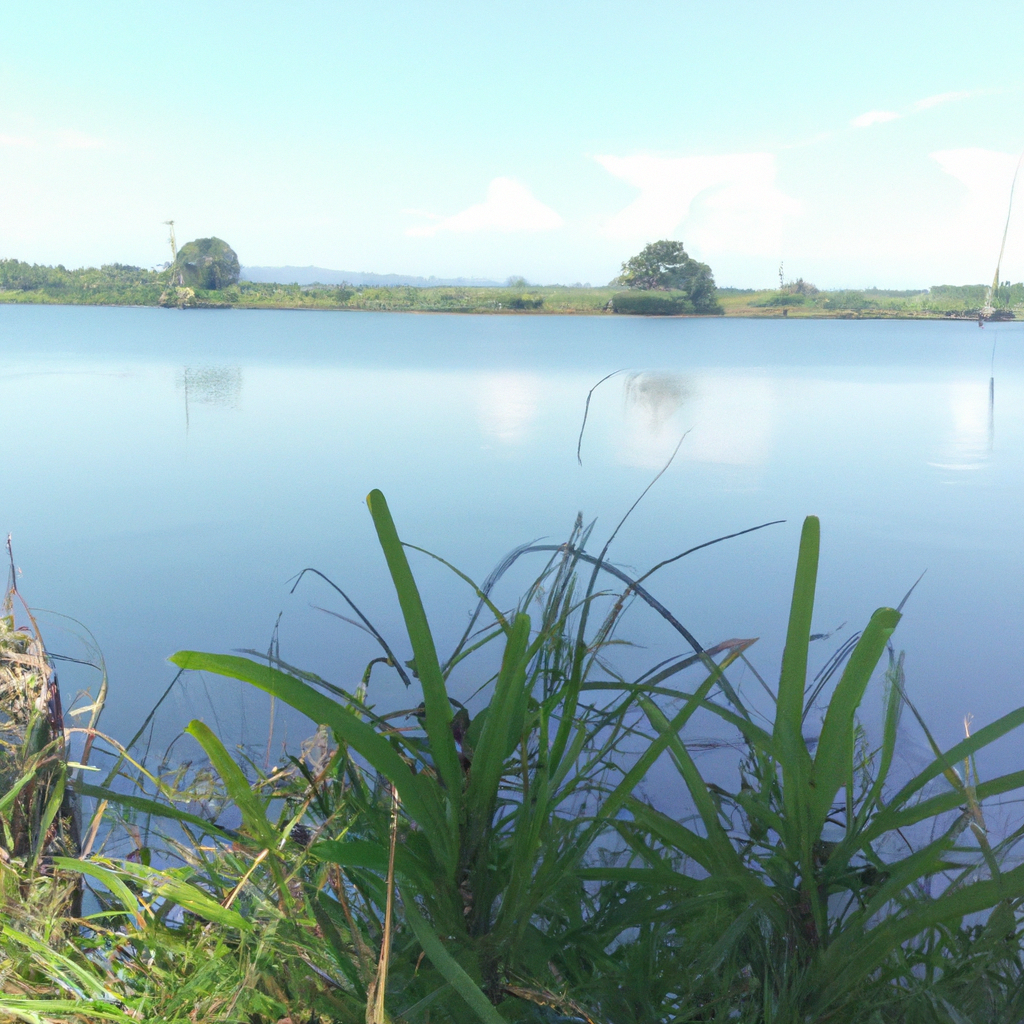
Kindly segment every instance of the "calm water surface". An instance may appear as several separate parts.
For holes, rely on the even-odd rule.
[[[562,540],[580,509],[603,539],[686,434],[676,459],[621,531],[612,558],[638,570],[712,537],[778,518],[788,522],[693,555],[654,576],[650,588],[706,644],[734,636],[762,638],[750,654],[764,675],[777,672],[800,524],[808,512],[821,516],[823,540],[815,629],[845,628],[820,646],[819,663],[880,604],[895,604],[925,569],[895,639],[907,652],[908,686],[943,741],[955,742],[969,713],[979,724],[1024,702],[1020,649],[1024,603],[1024,326],[934,322],[679,320],[555,317],[490,317],[0,306],[1,423],[5,457],[0,529],[12,532],[25,600],[85,623],[102,649],[111,678],[106,730],[125,739],[174,676],[165,658],[176,649],[266,649],[278,617],[282,657],[352,687],[375,650],[370,638],[316,608],[344,609],[327,587],[310,582],[291,595],[289,579],[306,566],[316,566],[346,589],[378,626],[406,650],[363,496],[374,486],[384,490],[404,538],[437,552],[480,579],[509,548],[539,537]],[[189,681],[161,709],[161,734],[166,737],[199,714],[251,743],[266,742],[266,705],[233,683]],[[419,558],[416,565],[442,649],[462,628],[471,597],[445,572]],[[680,649],[677,638],[636,607],[625,631],[646,649],[623,654],[626,663],[654,662]],[[46,616],[50,647],[80,656],[73,626]],[[613,370],[623,370],[594,393],[579,466],[575,448],[587,390]],[[91,677],[70,665],[61,671],[67,702]],[[372,684],[383,703],[409,699],[383,674]],[[299,722],[282,720],[274,743],[302,735]],[[503,594],[510,603],[521,576]]]

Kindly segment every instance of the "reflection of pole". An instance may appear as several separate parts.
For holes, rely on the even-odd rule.
[[[188,436],[189,430],[189,371],[187,367],[183,374],[184,386],[186,425],[186,436]]]
[[[988,432],[989,452],[991,453],[994,448],[994,377],[990,377],[989,390],[988,419]]]

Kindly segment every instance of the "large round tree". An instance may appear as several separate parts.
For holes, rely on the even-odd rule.
[[[617,281],[630,288],[646,290],[684,291],[692,303],[695,311],[701,313],[716,313],[722,311],[715,298],[716,288],[712,271],[708,265],[696,261],[687,254],[682,243],[678,241],[664,239],[646,245],[642,251],[622,264],[622,272]]]
[[[194,239],[182,246],[171,268],[171,280],[174,285],[210,290],[222,289],[239,282],[240,264],[236,253],[225,241],[215,237]]]

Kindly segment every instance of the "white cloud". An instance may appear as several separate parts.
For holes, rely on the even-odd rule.
[[[605,223],[605,233],[614,238],[647,239],[669,236],[685,223],[689,238],[703,250],[732,252],[749,255],[776,254],[785,217],[799,212],[799,204],[776,187],[776,157],[768,152],[713,156],[671,158],[643,155],[626,157],[602,156],[595,158],[608,172],[641,190],[636,200]]]
[[[978,92],[962,91],[954,91],[939,94],[925,98],[914,103],[912,109],[916,111],[929,109],[947,103],[956,101],[978,95]]]
[[[855,127],[867,127],[879,123],[884,123],[903,118],[909,114],[925,111],[944,104],[980,95],[981,91],[975,91],[951,91],[927,97],[915,102],[901,112],[893,111],[874,110],[866,112],[852,119],[850,123]]]
[[[883,123],[899,119],[901,115],[893,111],[881,111],[876,110],[869,111],[852,119],[851,124],[856,127],[867,127],[877,123]]]
[[[561,227],[564,221],[556,212],[535,198],[526,186],[510,178],[499,177],[490,181],[485,202],[474,205],[452,216],[440,219],[432,224],[416,226],[405,231],[408,236],[430,237],[444,231],[467,233],[484,231],[519,232],[541,232]]]
[[[34,142],[29,139],[4,134],[0,134],[0,146],[15,148],[24,148],[34,146]]]
[[[936,151],[930,155],[943,170],[962,184],[965,190],[956,209],[944,224],[942,235],[937,241],[949,251],[972,256],[978,268],[975,272],[978,278],[987,279],[995,265],[1006,220],[1011,186],[1018,160],[1016,155],[976,148]],[[1019,280],[1024,262],[1024,237],[1019,216],[1010,225],[1002,267],[1004,278],[1011,275]]]
[[[1014,155],[977,148],[966,148],[933,152],[930,156],[937,161],[942,170],[954,177],[965,186],[967,193],[962,202],[961,210],[969,219],[986,221],[994,217],[1005,216],[1010,187],[1018,158]]]

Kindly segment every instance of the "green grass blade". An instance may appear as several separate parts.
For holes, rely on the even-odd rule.
[[[919,822],[956,810],[964,805],[965,798],[963,789],[952,789],[911,805],[884,811],[864,830],[862,842],[871,842],[886,832],[909,827]],[[976,787],[975,797],[979,802],[990,797],[1024,788],[1024,770],[987,780]]]
[[[914,902],[908,913],[888,918],[865,934],[857,929],[850,929],[823,954],[820,977],[829,981],[822,989],[819,1005],[823,1007],[848,995],[890,955],[906,942],[935,926],[955,927],[967,916],[988,910],[1004,900],[1012,900],[1024,896],[1024,865],[1020,865],[995,879],[986,879],[953,891],[944,893],[938,898]]]
[[[429,838],[437,834],[436,825],[441,808],[432,805],[428,791],[408,765],[387,740],[340,705],[299,680],[275,669],[241,657],[182,651],[172,656],[171,662],[184,669],[208,671],[246,682],[279,698],[318,724],[329,726],[339,741],[347,744],[397,787],[405,811],[423,827]]]
[[[808,870],[811,863],[813,842],[817,838],[810,830],[810,779],[811,759],[802,732],[809,641],[813,611],[820,540],[820,524],[817,516],[807,516],[803,524],[778,690],[773,736],[777,756],[782,767],[785,843]]]
[[[226,839],[234,839],[232,833],[203,818],[180,810],[172,805],[159,802],[148,798],[119,793],[104,787],[96,786],[81,781],[73,780],[72,787],[78,795],[127,807],[147,814],[196,826],[202,829],[204,833]]]
[[[669,887],[681,890],[691,890],[700,886],[701,882],[665,867],[591,867],[578,869],[574,876],[580,880],[610,883],[635,883],[648,886],[655,886],[662,890]]]
[[[124,1022],[134,1022],[138,1019],[131,1014],[123,1012],[112,1004],[96,1000],[36,999],[0,995],[0,1017],[7,1019],[16,1019],[25,1021],[29,1024],[52,1024],[56,1021],[77,1020],[98,1020]]]
[[[367,870],[384,877],[388,871],[389,849],[376,841],[350,839],[345,841],[331,840],[320,840],[310,848],[310,853],[318,862],[334,864],[345,869]],[[424,890],[429,890],[434,887],[436,877],[429,862],[425,864],[413,855],[405,843],[400,843],[395,852],[395,869],[398,876]]]
[[[661,754],[667,749],[673,739],[702,704],[703,700],[719,678],[723,669],[716,667],[695,692],[691,695],[662,732],[645,750],[600,807],[598,819],[613,817],[624,804]]]
[[[34,871],[44,850],[51,824],[58,813],[63,801],[66,783],[66,767],[61,763],[56,774],[51,791],[39,822],[37,834],[35,838],[35,847],[32,859],[32,870]]]
[[[530,617],[520,612],[515,618],[506,644],[501,667],[480,737],[476,746],[467,792],[467,811],[480,828],[491,817],[504,764],[520,738],[526,709],[525,684],[530,627]]]
[[[5,920],[0,936],[0,952],[4,945],[14,944],[34,954],[40,963],[46,965],[46,972],[50,979],[66,990],[78,991],[90,999],[115,1001],[116,997],[113,992],[106,988],[97,974],[95,964],[92,971],[39,939],[18,929],[12,922]],[[4,998],[11,998],[5,993]],[[79,863],[73,860],[72,864]]]
[[[343,867],[363,868],[385,874],[388,867],[388,849],[378,843],[365,840],[321,840],[310,848],[311,855],[320,862],[336,864]]]
[[[859,825],[863,825],[869,816],[877,809],[895,752],[898,730],[903,704],[902,696],[903,666],[904,655],[902,651],[898,658],[892,661],[886,675],[887,685],[882,742],[876,775],[870,791],[858,813]]]
[[[703,823],[707,838],[707,842],[714,855],[713,860],[704,866],[710,871],[732,874],[742,873],[742,864],[720,820],[718,808],[704,780],[676,730],[671,730],[667,717],[649,698],[641,697],[639,702],[652,726],[663,736],[667,731],[670,737],[668,749],[685,783]]]
[[[648,747],[605,800],[599,809],[596,819],[601,820],[614,816],[627,800],[661,754],[667,749],[686,723],[699,708],[703,707],[720,714],[729,721],[742,722],[738,717],[707,700],[707,694],[722,677],[724,672],[740,655],[742,651],[733,651],[720,664],[715,666],[701,685],[690,695],[675,692],[674,696],[686,698],[684,704],[662,732]],[[766,735],[765,739],[770,747],[770,741]]]
[[[79,860],[74,858],[54,857],[54,864],[65,870],[87,875],[102,883],[120,902],[124,908],[133,918],[140,929],[145,926],[141,908],[137,898],[119,875],[109,869],[89,860]]]
[[[875,822],[886,830],[890,827],[887,823],[890,817],[896,815],[912,797],[933,779],[946,772],[984,747],[1024,724],[1024,706],[983,727],[945,752],[905,785],[900,791],[891,798],[887,807]]]
[[[809,767],[809,755],[802,734],[802,727],[809,641],[814,601],[820,540],[820,525],[817,517],[808,515],[803,525],[778,692],[774,736],[784,772],[799,773],[802,777],[801,781],[806,783],[805,766]]]
[[[505,1018],[500,1014],[473,980],[445,948],[440,939],[426,920],[419,914],[411,894],[403,898],[406,919],[426,955],[438,971],[467,1004],[477,1019],[484,1024],[507,1024]]]
[[[178,871],[189,871],[185,869],[161,870],[128,861],[110,862],[122,874],[129,877],[141,888],[170,901],[218,926],[246,931],[252,930],[252,924],[234,910],[224,907],[205,892],[178,876]]]
[[[451,731],[452,711],[430,628],[417,586],[384,496],[375,488],[367,497],[367,502],[398,598],[415,659],[416,671],[421,683],[425,708],[425,726],[436,768],[449,794],[452,820],[457,822],[463,787],[463,778],[455,741]]]
[[[274,851],[281,837],[268,820],[263,805],[253,792],[250,783],[215,734],[200,720],[192,720],[184,731],[195,738],[209,758],[212,765],[222,779],[230,797],[241,813],[244,825],[253,837],[269,850]]]
[[[881,608],[875,611],[850,657],[845,669],[829,703],[820,735],[812,770],[811,816],[810,827],[813,836],[818,837],[839,790],[853,774],[855,717],[870,679],[890,637],[900,619],[900,613],[890,608]]]
[[[631,797],[627,805],[637,825],[645,832],[665,845],[677,850],[693,860],[708,872],[713,872],[718,865],[715,848],[707,839],[647,804]]]
[[[27,785],[35,780],[39,762],[42,758],[37,756],[30,759],[25,765],[24,769],[18,779],[11,784],[0,798],[0,815],[8,814],[19,794]]]

